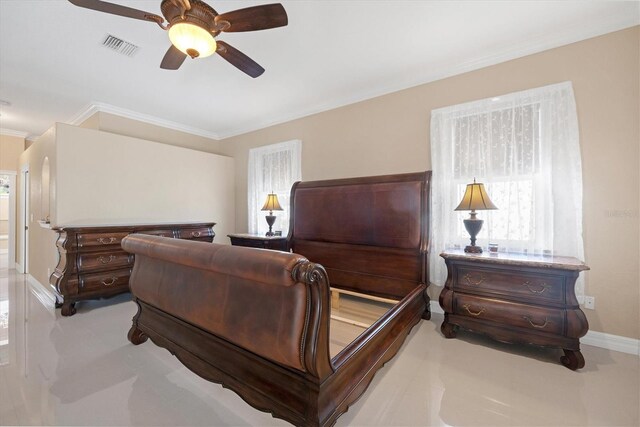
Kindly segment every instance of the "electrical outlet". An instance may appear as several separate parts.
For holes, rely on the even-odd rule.
[[[591,296],[585,296],[584,305],[585,308],[588,309],[594,310],[595,308],[595,297]]]

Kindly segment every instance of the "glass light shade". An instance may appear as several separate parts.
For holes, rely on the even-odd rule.
[[[467,185],[465,193],[461,202],[455,209],[456,211],[465,210],[491,210],[498,209],[491,201],[482,183],[475,183],[475,179],[473,183]]]
[[[267,195],[267,199],[261,210],[264,211],[283,210],[277,198],[277,194],[271,193]]]
[[[206,57],[211,55],[216,52],[217,44],[212,34],[205,29],[196,25],[187,23],[178,23],[171,26],[168,32],[171,43],[182,52],[192,57]]]

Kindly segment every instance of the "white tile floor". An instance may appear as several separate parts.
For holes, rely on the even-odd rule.
[[[8,343],[0,353],[0,424],[5,425],[46,425],[271,426],[288,424],[252,408],[234,393],[200,378],[185,368],[168,352],[148,342],[139,346],[132,346],[125,337],[136,309],[126,294],[107,301],[78,304],[78,314],[64,319],[24,276],[3,268],[0,272],[0,300],[8,300]],[[457,425],[490,426],[508,425],[529,426],[640,425],[639,357],[583,345],[586,367],[578,372],[570,371],[559,364],[560,351],[502,344],[468,333],[460,333],[458,339],[445,340],[438,331],[442,316],[435,315],[432,321],[422,321],[412,332],[397,356],[380,371],[361,399],[336,422],[338,426],[380,426]]]

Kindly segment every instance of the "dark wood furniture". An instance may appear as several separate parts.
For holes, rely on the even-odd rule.
[[[288,238],[290,250],[321,264],[326,269],[333,287],[386,298],[401,299],[414,290],[419,283],[428,286],[429,278],[427,261],[429,241],[429,204],[431,171],[416,173],[294,183],[291,193],[291,218]],[[430,319],[429,297],[425,291],[426,309],[423,318]]]
[[[282,236],[267,236],[251,234],[228,234],[232,245],[237,246],[251,247],[274,250],[287,251],[287,238]]]
[[[292,188],[291,199],[292,219],[287,242],[297,253],[259,250],[237,246],[207,245],[142,236],[128,236],[123,243],[124,249],[137,254],[130,287],[139,308],[128,336],[132,343],[139,344],[148,337],[177,356],[182,363],[204,378],[232,389],[251,405],[297,425],[314,426],[332,425],[365,391],[377,371],[396,354],[413,326],[429,314],[427,258],[430,172],[410,174],[298,183]],[[333,358],[329,357],[330,281],[343,289],[400,300],[396,305]],[[328,268],[309,262],[306,258],[328,264]]]
[[[448,278],[439,299],[446,316],[440,328],[445,337],[454,338],[458,327],[486,334],[500,341],[512,343],[526,343],[563,349],[564,355],[561,359],[562,364],[573,370],[584,367],[584,359],[580,351],[579,338],[585,335],[588,330],[588,322],[576,299],[574,286],[580,272],[589,268],[576,258],[532,256],[509,254],[466,254],[461,251],[445,251],[441,255],[445,260],[448,270]]]
[[[50,278],[50,284],[56,294],[57,306],[62,307],[61,314],[66,317],[75,314],[75,303],[81,300],[105,298],[129,291],[129,278],[134,262],[134,256],[121,249],[121,239],[132,233],[139,233],[176,238],[212,242],[215,235],[213,229],[214,223],[186,223],[184,224],[156,224],[105,226],[74,226],[53,228],[58,234],[56,245],[58,249],[59,257],[58,264]]]
[[[135,265],[131,279],[131,291],[139,308],[128,335],[130,341],[137,345],[149,338],[157,345],[166,348],[191,370],[207,380],[219,383],[237,393],[251,406],[297,425],[312,426],[331,426],[365,390],[378,369],[395,355],[413,326],[418,323],[425,310],[425,284],[418,284],[396,305],[333,358],[329,356],[329,322],[330,312],[329,281],[325,269],[297,254],[279,251],[268,251],[251,248],[165,239],[153,236],[131,235],[124,239],[122,248],[136,255]]]

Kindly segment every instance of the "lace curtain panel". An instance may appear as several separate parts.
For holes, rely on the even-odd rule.
[[[276,218],[273,228],[274,231],[282,231],[285,236],[288,232],[290,207],[289,203],[290,191],[293,184],[301,179],[301,141],[295,140],[256,148],[249,150],[248,177],[248,233],[264,235],[268,230],[268,225],[264,217],[269,213],[261,211],[268,194],[272,192],[276,194],[283,211],[273,211]]]
[[[541,255],[564,255],[584,259],[582,231],[582,177],[578,125],[575,101],[571,82],[558,84],[431,111],[432,192],[432,228],[430,262],[433,282],[442,286],[446,277],[446,265],[439,255],[444,249],[461,248],[469,244],[469,238],[462,221],[469,216],[469,212],[454,212],[464,193],[466,185],[475,179],[484,183],[490,198],[499,209],[494,211],[479,211],[477,216],[485,221],[476,245],[486,247],[490,243],[497,243],[501,251],[517,252]],[[579,300],[584,294],[583,278],[575,285]]]

